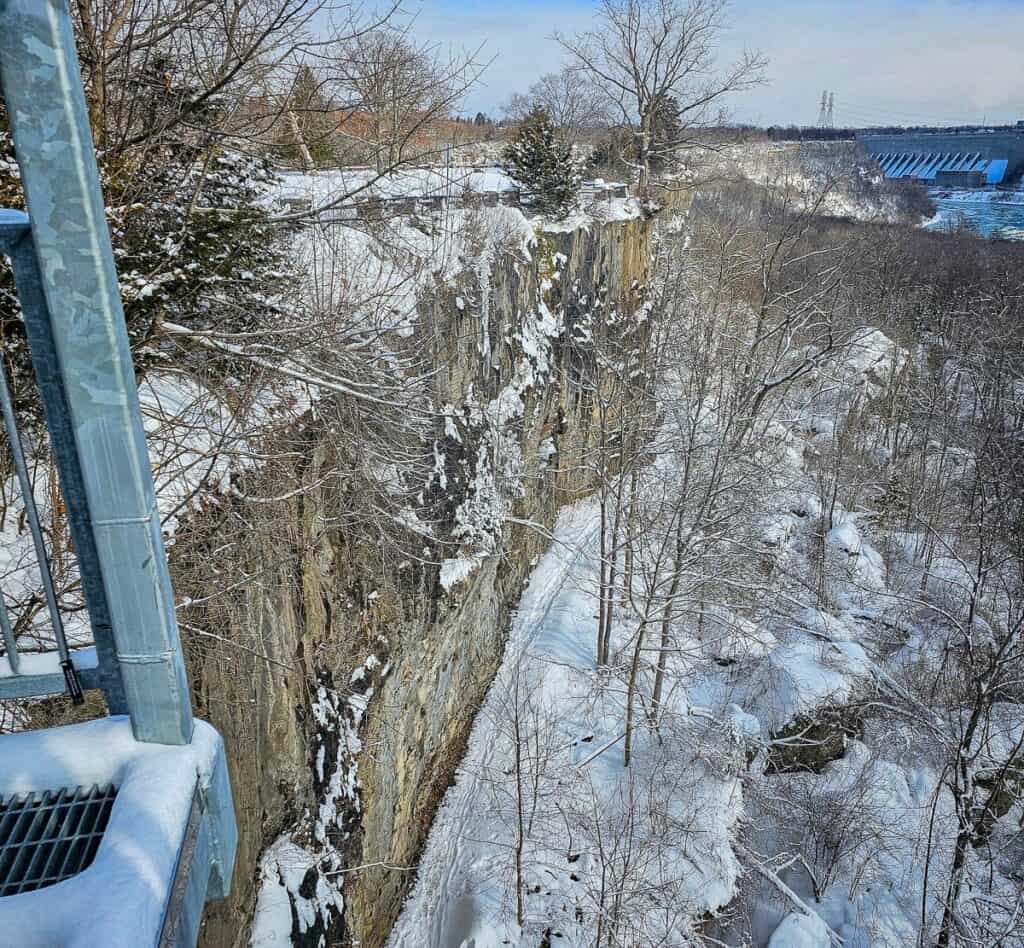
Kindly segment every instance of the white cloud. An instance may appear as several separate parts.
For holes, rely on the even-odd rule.
[[[723,39],[723,58],[731,58],[745,47],[758,49],[768,56],[770,85],[738,96],[731,107],[738,118],[766,123],[814,123],[822,89],[836,90],[838,120],[945,121],[1008,121],[1024,117],[1022,53],[1024,49],[1024,4],[1018,0],[787,0],[733,0],[732,27]],[[550,37],[554,31],[572,32],[593,25],[593,4],[568,0],[479,0],[462,2],[427,2],[420,7],[414,30],[418,36],[441,44],[473,49],[483,45],[483,58],[495,57],[480,87],[469,96],[464,111],[496,111],[512,92],[525,89],[542,73],[557,70],[564,57]]]

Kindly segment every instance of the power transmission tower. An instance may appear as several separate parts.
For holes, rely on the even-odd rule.
[[[826,128],[828,121],[828,93],[826,89],[822,94],[818,122],[818,128]]]
[[[835,93],[831,92],[828,97],[827,108],[827,128],[834,129],[835,127],[834,108],[835,104]]]

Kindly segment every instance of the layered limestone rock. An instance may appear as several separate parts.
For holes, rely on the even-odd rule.
[[[263,860],[263,872],[292,897],[293,943],[383,945],[400,908],[436,809],[455,775],[474,717],[500,661],[511,614],[560,507],[593,489],[585,459],[596,438],[593,346],[609,322],[639,333],[653,222],[635,217],[537,235],[531,247],[509,246],[421,294],[419,327],[430,334],[435,364],[434,403],[446,413],[437,430],[438,482],[430,487],[449,535],[465,539],[464,549],[425,544],[423,557],[400,559],[346,530],[346,513],[361,502],[357,490],[318,476],[336,464],[334,434],[313,418],[288,446],[300,460],[295,476],[313,487],[267,509],[264,522],[232,536],[230,515],[219,509],[201,542],[180,543],[173,560],[181,593],[196,557],[222,556],[225,594],[212,598],[201,626],[219,637],[185,633],[198,711],[219,729],[226,739],[241,835],[232,899],[208,913],[202,944],[209,948],[246,944],[256,902],[260,855],[275,839],[288,841]],[[509,505],[505,525],[483,543],[470,515],[500,494]]]

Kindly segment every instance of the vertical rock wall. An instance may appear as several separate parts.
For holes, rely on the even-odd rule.
[[[344,529],[346,506],[360,501],[336,486],[322,486],[293,497],[256,529],[231,537],[230,518],[221,514],[207,540],[177,552],[175,567],[187,577],[190,557],[224,554],[225,590],[202,623],[220,637],[186,635],[198,712],[219,728],[227,743],[241,834],[233,898],[208,913],[202,944],[209,948],[244,945],[255,905],[260,852],[286,834],[311,861],[277,868],[300,892],[292,905],[293,941],[301,945],[383,945],[410,884],[436,808],[454,777],[477,709],[498,667],[511,614],[545,541],[539,529],[507,525],[493,551],[460,581],[443,587],[438,566],[417,562],[389,565],[370,544],[353,542]],[[453,406],[447,435],[437,432],[452,485],[484,463],[473,458],[498,406],[513,405],[496,424],[519,446],[512,512],[515,520],[551,527],[561,506],[593,489],[581,462],[594,438],[593,400],[585,384],[588,334],[612,312],[629,319],[642,301],[653,223],[635,218],[539,236],[528,257],[515,248],[435,289],[421,301],[421,324],[434,334],[436,404]],[[304,459],[303,481],[314,485],[335,460],[331,434],[312,421],[293,446]]]

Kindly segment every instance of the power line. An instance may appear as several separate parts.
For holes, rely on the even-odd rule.
[[[893,110],[872,109],[851,105],[844,103],[841,110],[849,113],[891,120],[909,121],[948,122],[954,122],[958,117],[947,115],[942,116],[919,113],[900,112]]]
[[[843,102],[840,111],[844,114],[849,114],[855,117],[866,118],[876,121],[886,120],[892,123],[909,124],[943,124],[954,125],[977,124],[977,120],[965,120],[964,116],[952,117],[948,114],[941,116],[937,113],[930,113],[923,111],[904,111],[893,108],[883,108]]]
[[[845,100],[840,104],[836,105],[836,93],[826,90],[821,94],[817,125],[820,129],[835,129],[837,122],[843,126],[870,125],[933,126],[978,126],[979,122],[977,116],[943,114],[926,110],[907,109],[850,103]],[[987,122],[983,119],[980,123],[983,127]]]
[[[917,107],[913,107],[905,109],[897,107],[885,105],[871,105],[855,102],[847,104],[852,108],[862,111],[877,112],[882,112],[890,114],[911,115],[918,116],[935,117],[948,115],[950,113],[941,113],[928,109]]]

